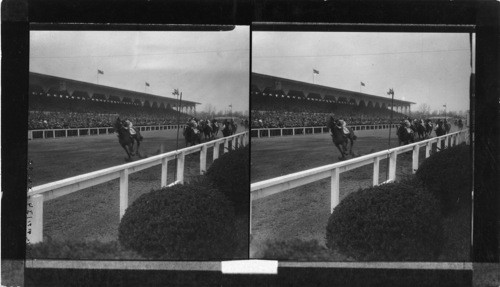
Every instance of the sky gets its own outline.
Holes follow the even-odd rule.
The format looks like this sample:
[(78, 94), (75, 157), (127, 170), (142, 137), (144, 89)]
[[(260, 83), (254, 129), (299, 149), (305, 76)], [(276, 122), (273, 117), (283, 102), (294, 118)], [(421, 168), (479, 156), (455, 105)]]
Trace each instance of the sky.
[[(412, 111), (418, 111), (419, 106), (424, 103), (430, 105), (431, 110), (443, 111), (446, 104), (447, 111), (464, 111), (469, 109), (469, 80), (471, 71), (470, 60), (470, 42), (468, 33), (431, 33), (321, 32), (252, 32), (252, 72), (259, 73), (301, 81), (332, 87), (386, 97), (389, 89), (393, 87), (395, 99), (410, 101), (416, 103), (411, 107)], [(313, 79), (313, 68), (319, 72)], [(362, 81), (366, 86), (361, 86)]]
[[(248, 26), (237, 26), (233, 31), (202, 32), (126, 31), (30, 31), (30, 71), (45, 74), (93, 83), (130, 90), (148, 93), (161, 96), (173, 97), (172, 92), (175, 87), (183, 94), (183, 99), (198, 102), (197, 111), (205, 111), (210, 104), (218, 111), (228, 111), (231, 104), (233, 111), (248, 111), (250, 42)], [(97, 70), (101, 70), (105, 73), (98, 77)], [(146, 81), (150, 86), (146, 87)]]

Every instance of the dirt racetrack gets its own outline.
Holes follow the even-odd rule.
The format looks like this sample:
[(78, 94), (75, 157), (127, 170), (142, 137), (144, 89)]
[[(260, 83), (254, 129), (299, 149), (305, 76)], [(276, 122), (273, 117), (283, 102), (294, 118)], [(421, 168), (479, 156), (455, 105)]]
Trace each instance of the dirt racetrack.
[[(112, 241), (117, 239), (119, 220), (119, 178), (96, 186), (78, 191), (44, 203), (44, 235), (56, 239), (97, 240), (104, 242)], [(119, 144), (116, 134), (73, 138), (41, 139), (28, 142), (28, 159), (32, 161), (33, 169), (31, 173), (32, 186), (38, 185), (126, 163), (125, 162), (126, 153)], [(141, 195), (149, 191), (160, 187), (161, 165), (154, 167), (129, 175), (129, 205)], [(164, 152), (175, 150), (177, 133), (173, 130), (143, 132), (144, 140), (141, 145), (141, 154), (149, 156), (157, 154), (161, 149), (162, 143)], [(199, 152), (186, 156), (185, 169), (185, 178), (199, 174)], [(174, 182), (175, 173), (175, 162), (170, 160), (168, 168), (168, 183)], [(212, 163), (212, 148), (208, 148), (207, 167)], [(179, 136), (179, 148), (186, 147), (181, 132)], [(221, 144), (220, 153), (224, 149)]]
[[(265, 241), (301, 239), (302, 240), (317, 240), (321, 245), (325, 245), (325, 232), (330, 212), (330, 179), (326, 179), (299, 187), (254, 201), (252, 207), (252, 236), (250, 250), (251, 258), (264, 246)], [(278, 137), (270, 138), (252, 139), (251, 146), (251, 183), (256, 182), (337, 162), (340, 154), (328, 134), (318, 134), (314, 135)], [(387, 149), (389, 129), (382, 130), (356, 131), (358, 138), (355, 143), (353, 150), (355, 154), (359, 156)], [(372, 164), (340, 174), (340, 201), (347, 195), (360, 189), (371, 186), (373, 170)], [(411, 151), (397, 156), (397, 180), (407, 175), (411, 174)], [(380, 161), (380, 173), (379, 182), (386, 181), (387, 159)], [(393, 128), (391, 138), (391, 148), (399, 145)], [(420, 152), (419, 163), (425, 159), (425, 148), (421, 147)]]

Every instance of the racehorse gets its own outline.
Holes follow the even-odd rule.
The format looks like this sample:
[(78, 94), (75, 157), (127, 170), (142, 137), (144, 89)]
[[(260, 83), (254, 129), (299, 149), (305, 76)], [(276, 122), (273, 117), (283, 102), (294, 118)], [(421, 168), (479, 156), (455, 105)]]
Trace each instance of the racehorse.
[(445, 130), (444, 123), (440, 121), (439, 121), (437, 125), (437, 127), (435, 131), (436, 135), (437, 137), (438, 135), (438, 137), (446, 134), (446, 128)]
[(186, 143), (186, 147), (190, 145), (194, 145), (202, 143), (201, 142), (201, 134), (198, 130), (198, 132), (195, 131), (191, 125), (186, 125), (184, 128), (183, 135), (185, 138)]
[(226, 137), (235, 134), (237, 129), (237, 125), (233, 122), (225, 121), (223, 125), (223, 127), (222, 132), (224, 137)]
[(431, 120), (427, 120), (427, 121), (425, 125), (425, 135), (428, 139), (430, 137), (434, 127), (433, 126), (432, 122)]
[[(342, 126), (339, 124), (338, 120), (333, 119), (331, 116), (327, 125), (330, 131), (330, 135), (332, 136), (332, 140), (334, 144), (338, 149), (341, 154), (341, 157), (339, 157), (339, 160), (344, 160), (347, 155), (354, 155), (352, 150), (353, 144), (357, 137), (351, 128), (348, 128), (350, 134), (346, 135), (344, 134)], [(347, 146), (350, 141), (350, 147), (348, 151)]]
[(209, 141), (212, 137), (212, 130), (211, 126), (210, 126), (208, 121), (200, 121), (200, 123), (199, 127), (201, 131), (202, 131), (204, 135), (204, 138), (206, 141), (208, 137)]
[(425, 134), (426, 130), (424, 126), (419, 122), (414, 125), (416, 125), (415, 127), (415, 131), (417, 132), (419, 140), (425, 138)]
[(397, 134), (399, 141), (399, 146), (403, 145), (402, 144), (406, 145), (410, 143), (410, 142), (414, 142), (414, 133), (409, 132), (405, 126), (403, 125), (405, 124), (400, 124), (397, 130)]
[(212, 138), (216, 139), (215, 138), (217, 137), (219, 130), (219, 126), (218, 122), (214, 119), (213, 121), (212, 119)]
[[(139, 150), (140, 144), (143, 138), (137, 130), (135, 135), (132, 135), (127, 128), (125, 123), (118, 117), (114, 125), (115, 132), (117, 132), (120, 145), (124, 148), (129, 158), (125, 158), (126, 161), (130, 161), (132, 156), (134, 156), (136, 152), (138, 156), (141, 157)], [(134, 140), (137, 144), (136, 150), (134, 153)]]
[(446, 121), (444, 122), (445, 134), (448, 134), (451, 129), (451, 124), (448, 122)]

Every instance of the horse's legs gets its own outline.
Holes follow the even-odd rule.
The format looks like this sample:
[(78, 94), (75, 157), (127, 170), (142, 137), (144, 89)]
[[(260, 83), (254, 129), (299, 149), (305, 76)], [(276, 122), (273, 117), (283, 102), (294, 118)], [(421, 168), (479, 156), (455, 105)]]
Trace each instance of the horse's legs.
[(350, 149), (349, 154), (353, 156), (354, 156), (352, 149), (353, 148), (353, 144), (354, 142), (352, 138), (348, 139), (350, 140)]
[(335, 145), (338, 149), (341, 154), (341, 157), (338, 158), (341, 160), (345, 158), (345, 157), (344, 153), (342, 149), (339, 144), (335, 144)]
[(140, 143), (140, 142), (137, 138), (136, 140), (137, 144), (136, 151), (136, 153), (139, 157), (140, 159), (141, 155), (139, 151)]
[(130, 160), (131, 158), (131, 156), (128, 149), (128, 146), (124, 145), (122, 145), (123, 149), (126, 151), (128, 158), (124, 159), (126, 160)]

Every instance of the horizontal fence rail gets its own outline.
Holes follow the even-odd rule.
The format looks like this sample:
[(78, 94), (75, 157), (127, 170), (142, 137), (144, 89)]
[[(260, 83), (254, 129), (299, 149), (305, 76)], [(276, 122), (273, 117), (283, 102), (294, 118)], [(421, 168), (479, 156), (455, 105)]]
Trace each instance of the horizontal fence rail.
[(389, 160), (388, 180), (382, 184), (395, 181), (396, 177), (397, 159), (397, 155), (405, 152), (412, 151), (412, 172), (415, 173), (419, 165), (419, 153), (421, 147), (425, 147), (425, 158), (429, 157), (432, 149), (432, 144), (436, 143), (438, 147), (445, 147), (457, 145), (463, 142), (469, 142), (468, 128), (460, 131), (410, 144), (381, 151), (344, 161), (290, 174), (258, 182), (251, 184), (250, 206), (250, 233), (251, 231), (252, 205), (253, 201), (262, 198), (327, 178), (330, 178), (331, 183), (330, 198), (330, 213), (332, 213), (335, 207), (339, 204), (340, 194), (339, 186), (340, 184), (340, 174), (366, 165), (373, 164), (373, 186), (379, 185), (379, 174), (380, 160), (388, 158)]
[[(159, 165), (161, 165), (161, 187), (165, 187), (184, 182), (184, 165), (186, 156), (193, 153), (200, 152), (200, 174), (203, 174), (207, 168), (207, 152), (208, 148), (213, 147), (213, 160), (218, 159), (216, 158), (231, 146), (233, 150), (238, 147), (242, 147), (248, 145), (249, 141), (248, 131), (234, 135), (174, 151), (161, 154), (129, 163), (57, 181), (37, 186), (28, 190), (27, 233), (27, 238), (30, 243), (35, 243), (43, 241), (43, 202), (57, 198), (74, 192), (119, 178), (120, 208), (119, 217), (122, 218), (128, 205), (128, 195), (129, 175), (136, 172)], [(172, 160), (177, 160), (176, 181), (169, 184), (167, 182), (167, 170), (168, 162)], [(221, 153), (220, 147), (223, 143), (224, 148)]]
[[(91, 128), (80, 128), (58, 129), (44, 129), (28, 130), (28, 140), (41, 139), (55, 138), (76, 137), (94, 135), (111, 134), (115, 132), (113, 127), (95, 127)], [(178, 125), (154, 125), (152, 126), (136, 126), (133, 128), (139, 129), (141, 133), (145, 131), (166, 130), (176, 130)], [(181, 127), (185, 126), (182, 123)]]
[[(315, 127), (297, 127), (275, 128), (251, 128), (251, 137), (256, 138), (260, 138), (282, 136), (293, 136), (297, 135), (318, 134), (329, 133), (328, 127), (324, 126), (319, 126)], [(374, 125), (356, 125), (348, 126), (355, 131), (366, 130), (371, 130), (388, 129), (391, 125), (389, 124), (376, 124)], [(397, 124), (392, 124), (392, 129), (393, 128), (397, 128)]]

